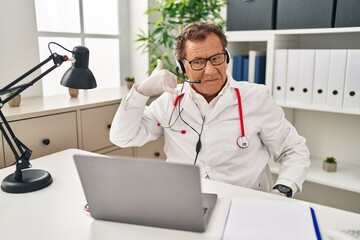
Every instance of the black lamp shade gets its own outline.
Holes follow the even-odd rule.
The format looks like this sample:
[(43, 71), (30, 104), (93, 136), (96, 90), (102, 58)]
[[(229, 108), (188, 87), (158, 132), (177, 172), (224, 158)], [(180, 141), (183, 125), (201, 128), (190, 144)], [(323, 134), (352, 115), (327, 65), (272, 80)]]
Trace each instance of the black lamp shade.
[(86, 47), (82, 46), (78, 46), (73, 49), (73, 57), (75, 61), (70, 69), (67, 70), (63, 76), (61, 81), (61, 85), (71, 88), (84, 89), (91, 89), (97, 87), (96, 81), (94, 76), (88, 67), (89, 59), (89, 51)]

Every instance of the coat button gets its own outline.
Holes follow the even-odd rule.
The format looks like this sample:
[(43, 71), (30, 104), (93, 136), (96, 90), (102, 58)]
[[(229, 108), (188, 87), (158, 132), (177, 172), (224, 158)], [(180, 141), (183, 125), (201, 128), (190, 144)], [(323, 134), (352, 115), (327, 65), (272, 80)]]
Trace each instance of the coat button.
[(205, 170), (206, 172), (210, 172), (211, 171), (211, 167), (207, 166), (206, 165)]
[(204, 130), (208, 130), (209, 127), (206, 125), (205, 127), (204, 125)]

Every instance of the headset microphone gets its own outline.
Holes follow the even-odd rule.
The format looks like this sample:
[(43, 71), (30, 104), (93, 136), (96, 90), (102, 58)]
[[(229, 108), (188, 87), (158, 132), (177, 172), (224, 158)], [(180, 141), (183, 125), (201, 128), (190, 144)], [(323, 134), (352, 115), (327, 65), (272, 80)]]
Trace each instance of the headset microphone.
[(201, 80), (189, 80), (184, 78), (183, 80), (186, 82), (191, 83), (195, 83), (197, 84), (201, 83)]
[(194, 83), (198, 84), (201, 83), (201, 80), (192, 80), (186, 79), (184, 73), (180, 70), (178, 66), (176, 67), (176, 71), (181, 80), (182, 80), (189, 83)]

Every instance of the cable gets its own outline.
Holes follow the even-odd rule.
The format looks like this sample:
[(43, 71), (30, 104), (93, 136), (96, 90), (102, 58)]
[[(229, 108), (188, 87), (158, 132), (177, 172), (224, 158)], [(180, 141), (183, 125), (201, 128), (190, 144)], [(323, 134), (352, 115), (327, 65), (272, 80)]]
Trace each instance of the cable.
[[(183, 119), (181, 115), (181, 112), (179, 112), (179, 116), (183, 123), (184, 123), (189, 127), (196, 133), (197, 133), (199, 137), (198, 141), (196, 145), (196, 155), (194, 160), (194, 164), (195, 166), (198, 158), (199, 153), (202, 147), (201, 138), (201, 137), (203, 130), (205, 121), (205, 117), (203, 117), (203, 121), (201, 127), (200, 133), (194, 128)], [(178, 103), (178, 107), (180, 110), (181, 99), (179, 99)]]
[(196, 165), (197, 160), (199, 152), (200, 152), (202, 145), (201, 140), (201, 136), (203, 131), (203, 127), (205, 122), (205, 118), (203, 118), (203, 121), (200, 134), (198, 132), (199, 138), (199, 139), (196, 145), (196, 154), (193, 165)]
[(58, 46), (71, 53), (72, 53), (74, 52), (70, 50), (55, 42), (49, 42), (48, 44), (48, 48), (51, 54), (53, 54), (53, 53), (50, 48), (50, 44), (54, 44)]

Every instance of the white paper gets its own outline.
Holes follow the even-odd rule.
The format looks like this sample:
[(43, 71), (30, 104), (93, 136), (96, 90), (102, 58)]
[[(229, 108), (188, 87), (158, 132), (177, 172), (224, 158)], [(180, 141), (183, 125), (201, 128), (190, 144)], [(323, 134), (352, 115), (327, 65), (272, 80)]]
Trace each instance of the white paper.
[(233, 198), (230, 208), (222, 239), (225, 240), (236, 240), (240, 239), (253, 240), (265, 239), (270, 240), (305, 240), (316, 240), (317, 237), (315, 232), (309, 205), (305, 203), (293, 201), (262, 199), (242, 198)]

